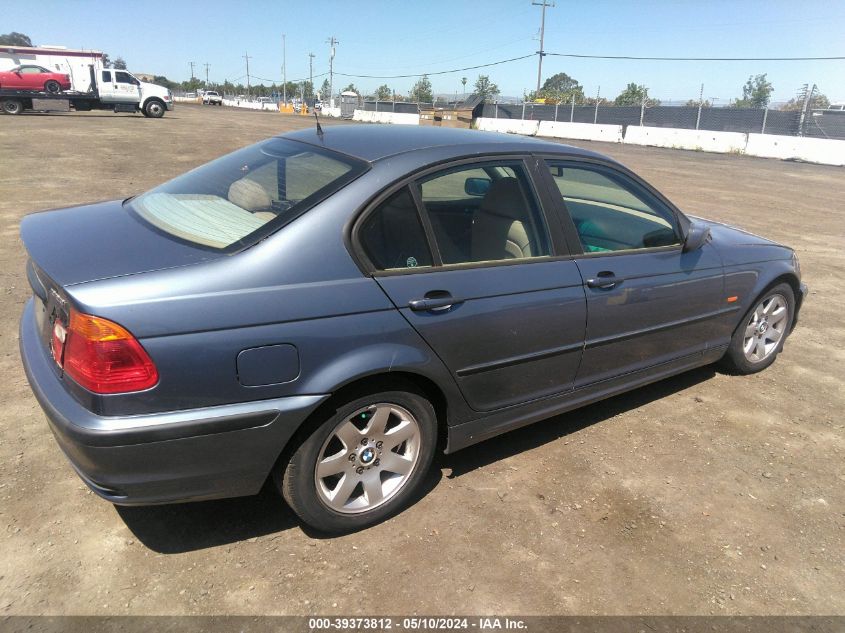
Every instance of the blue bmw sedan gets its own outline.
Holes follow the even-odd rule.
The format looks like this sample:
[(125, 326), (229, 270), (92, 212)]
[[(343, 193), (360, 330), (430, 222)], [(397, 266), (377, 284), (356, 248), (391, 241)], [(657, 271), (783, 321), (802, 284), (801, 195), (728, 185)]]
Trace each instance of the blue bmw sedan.
[(773, 363), (795, 323), (806, 291), (793, 250), (738, 229), (686, 216), (654, 188), (613, 160), (589, 151), (539, 140), (463, 130), (393, 126), (343, 126), (287, 134), (232, 153), (131, 199), (32, 214), (23, 220), (21, 234), (28, 253), (27, 273), (33, 294), (22, 315), (20, 345), (27, 376), (57, 441), (79, 475), (94, 492), (115, 504), (155, 504), (255, 494), (269, 477), (302, 521), (325, 532), (347, 532), (380, 522), (413, 500), (437, 450), (452, 452), (492, 436), (705, 364), (720, 362), (735, 373), (755, 373)]

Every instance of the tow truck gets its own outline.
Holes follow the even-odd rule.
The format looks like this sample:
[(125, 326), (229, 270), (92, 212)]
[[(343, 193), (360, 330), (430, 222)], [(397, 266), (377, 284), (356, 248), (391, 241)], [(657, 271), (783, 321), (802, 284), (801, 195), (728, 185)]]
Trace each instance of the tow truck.
[(94, 65), (88, 65), (90, 80), (87, 92), (69, 91), (57, 93), (50, 93), (42, 91), (17, 90), (0, 88), (0, 111), (6, 114), (16, 115), (28, 110), (74, 110), (79, 111), (102, 110), (111, 110), (115, 112), (141, 112), (144, 116), (152, 118), (161, 118), (167, 110), (172, 110), (174, 106), (171, 91), (164, 87), (141, 81), (125, 70), (101, 68), (96, 70)]

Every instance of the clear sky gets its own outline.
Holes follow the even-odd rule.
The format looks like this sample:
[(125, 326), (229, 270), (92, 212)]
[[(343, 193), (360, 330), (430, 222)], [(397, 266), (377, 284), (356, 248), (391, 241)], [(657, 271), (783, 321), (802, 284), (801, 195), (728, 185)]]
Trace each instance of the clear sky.
[[(103, 50), (113, 58), (123, 56), (132, 71), (160, 74), (177, 81), (190, 78), (189, 61), (196, 61), (195, 74), (203, 79), (208, 62), (210, 81), (245, 80), (245, 53), (250, 54), (250, 75), (268, 80), (281, 80), (282, 34), (286, 34), (287, 79), (308, 78), (308, 53), (313, 51), (315, 83), (318, 87), (328, 69), (329, 35), (339, 39), (334, 67), (337, 74), (398, 75), (441, 71), (487, 63), (537, 52), (541, 8), (526, 0), (342, 0), (297, 1), (285, 0), (205, 0), (201, 2), (99, 2), (84, 0), (6, 2), (0, 32), (18, 31), (29, 35), (34, 43)], [(585, 1), (560, 0), (546, 11), (545, 49), (550, 52), (607, 55), (711, 57), (845, 56), (845, 3), (841, 0), (732, 0), (591, 0)], [(616, 96), (629, 81), (647, 85), (651, 95), (666, 101), (697, 98), (703, 82), (705, 98), (718, 98), (717, 105), (741, 95), (741, 87), (750, 74), (766, 73), (774, 86), (773, 101), (792, 99), (803, 83), (814, 83), (833, 101), (845, 101), (845, 60), (774, 62), (666, 62), (544, 58), (543, 77), (562, 71), (579, 80), (588, 95)], [(468, 77), (468, 91), (480, 72), (489, 75), (505, 95), (518, 96), (536, 86), (537, 57), (483, 69), (430, 76), (436, 93), (462, 93), (461, 77)], [(365, 93), (384, 83), (400, 93), (407, 93), (416, 78), (372, 79), (334, 75), (336, 91), (351, 81)]]

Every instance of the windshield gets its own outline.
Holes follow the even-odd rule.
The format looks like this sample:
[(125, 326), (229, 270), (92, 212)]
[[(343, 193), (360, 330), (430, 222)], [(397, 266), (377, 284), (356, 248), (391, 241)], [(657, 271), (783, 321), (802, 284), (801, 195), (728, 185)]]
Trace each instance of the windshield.
[(170, 236), (200, 246), (229, 251), (251, 244), (290, 221), (327, 196), (336, 191), (365, 171), (367, 163), (316, 147), (284, 139), (276, 138), (240, 150), (199, 167), (132, 200), (128, 206), (147, 223)]

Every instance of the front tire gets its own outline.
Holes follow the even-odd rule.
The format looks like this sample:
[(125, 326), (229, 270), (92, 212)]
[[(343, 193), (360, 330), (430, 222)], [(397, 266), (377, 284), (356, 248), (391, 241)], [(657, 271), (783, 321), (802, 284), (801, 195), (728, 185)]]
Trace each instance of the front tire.
[(431, 463), (437, 441), (437, 424), (435, 411), (430, 402), (417, 392), (389, 391), (369, 395), (352, 401), (338, 408), (333, 415), (317, 426), (297, 448), (286, 465), (275, 470), (274, 479), (287, 503), (306, 524), (322, 532), (343, 533), (362, 529), (380, 522), (402, 509), (418, 492)]
[(163, 102), (157, 99), (150, 99), (144, 104), (143, 113), (150, 118), (159, 118), (163, 117), (166, 110), (166, 108)]
[(731, 370), (740, 374), (751, 374), (761, 371), (771, 365), (782, 350), (786, 338), (790, 331), (793, 322), (795, 301), (793, 288), (788, 284), (782, 283), (768, 289), (756, 300), (735, 331), (724, 359), (724, 364)]

